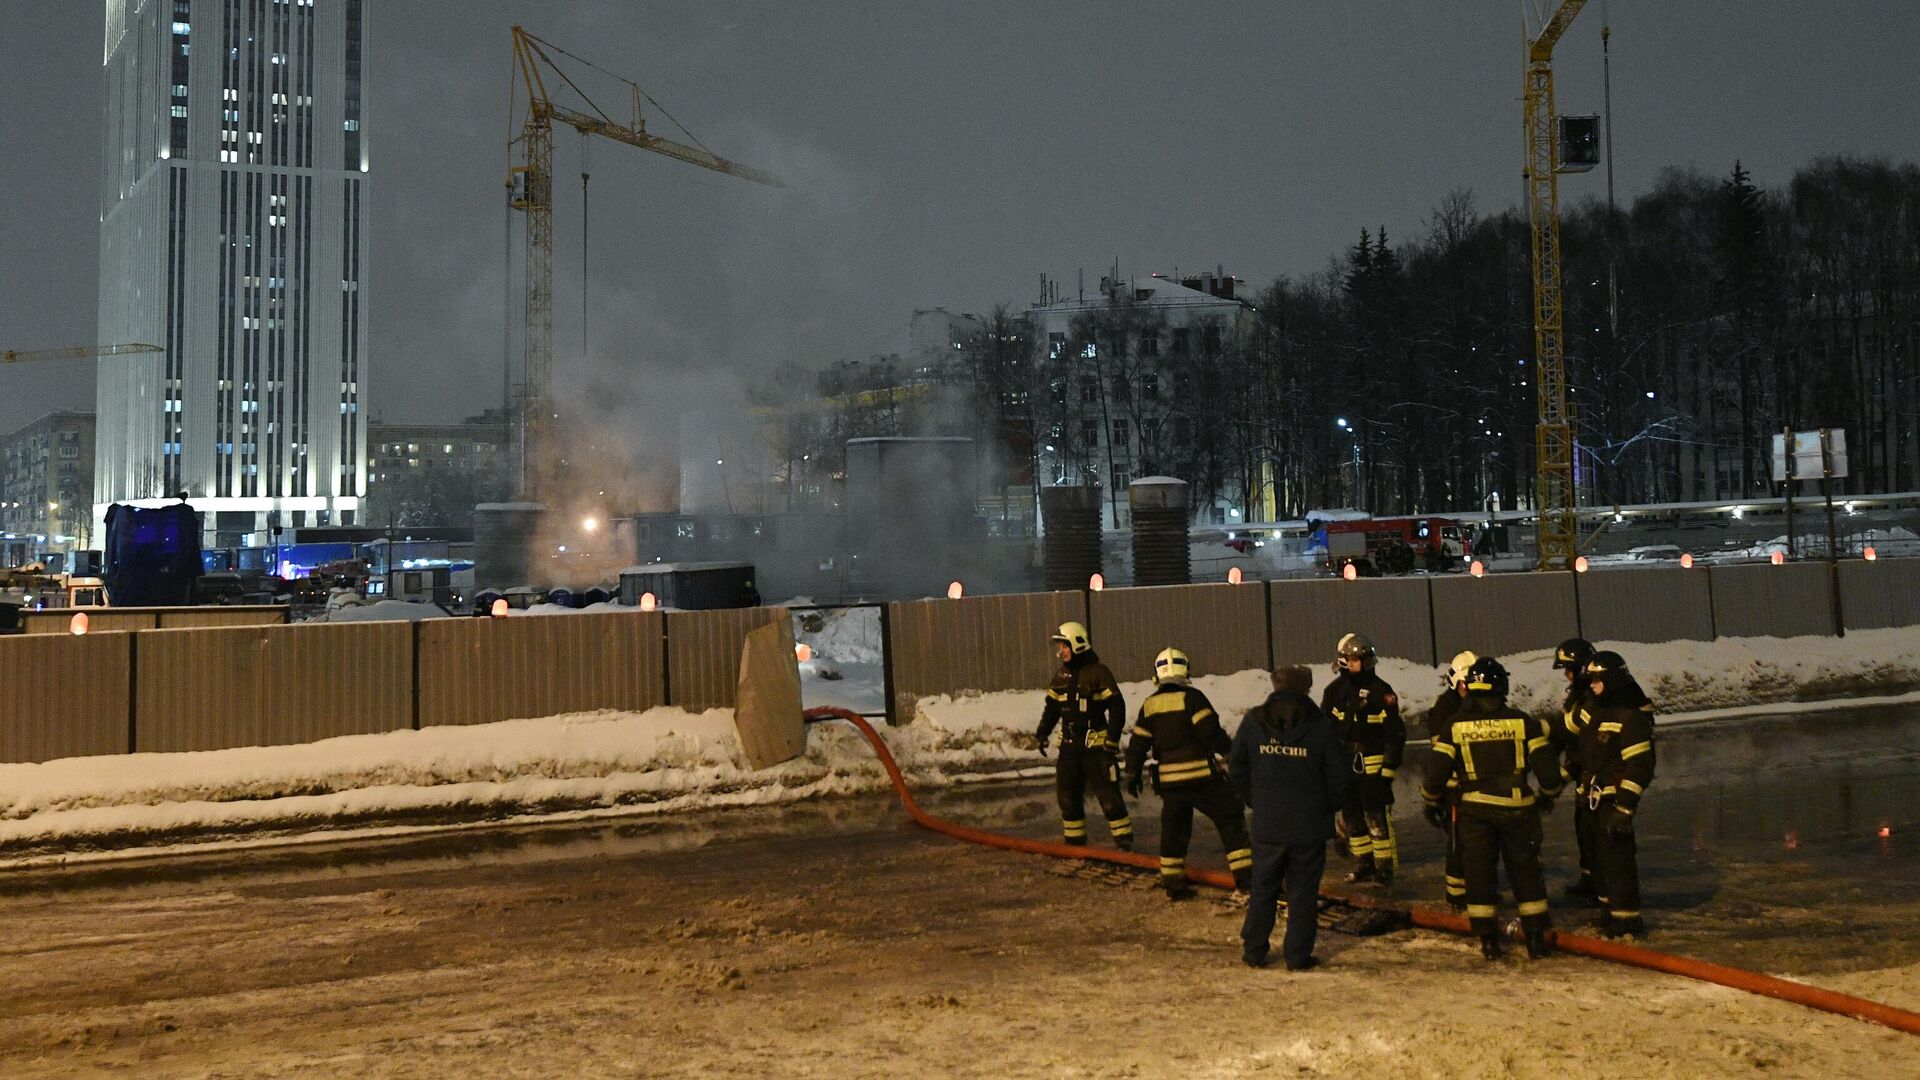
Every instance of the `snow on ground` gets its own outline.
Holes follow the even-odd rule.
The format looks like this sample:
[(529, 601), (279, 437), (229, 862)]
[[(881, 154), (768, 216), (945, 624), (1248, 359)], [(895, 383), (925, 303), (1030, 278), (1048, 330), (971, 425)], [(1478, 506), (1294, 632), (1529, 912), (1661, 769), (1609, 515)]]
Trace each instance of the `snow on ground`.
[[(1670, 642), (1657, 645), (1601, 643), (1618, 650), (1662, 714), (1737, 708), (1761, 704), (1898, 692), (1920, 687), (1920, 627), (1851, 631), (1847, 637), (1727, 638), (1712, 642)], [(1031, 731), (1040, 714), (1043, 690), (927, 698), (918, 703), (920, 716), (936, 727), (957, 732), (998, 724)], [(1512, 676), (1511, 703), (1541, 716), (1556, 714), (1566, 686), (1564, 674), (1552, 668), (1552, 650), (1546, 648), (1502, 657)], [(1229, 730), (1269, 693), (1266, 672), (1250, 671), (1228, 676), (1204, 676), (1193, 680), (1220, 712)], [(1401, 696), (1403, 714), (1411, 721), (1421, 717), (1442, 690), (1441, 669), (1388, 657), (1379, 663), (1380, 674)], [(1134, 682), (1122, 684), (1127, 701), (1137, 704), (1151, 689), (1149, 682)], [(1316, 698), (1332, 678), (1330, 664), (1314, 668)]]
[[(94, 844), (123, 845), (202, 833), (605, 809), (656, 813), (700, 807), (762, 804), (881, 789), (885, 776), (860, 736), (841, 724), (816, 725), (802, 758), (754, 773), (740, 752), (730, 710), (690, 713), (665, 707), (642, 713), (603, 712), (337, 738), (303, 745), (69, 759), (37, 764), (0, 764), (0, 850), (19, 856)], [(1920, 628), (1855, 632), (1846, 638), (1742, 639), (1621, 648), (1663, 714), (1740, 707), (1814, 697), (1904, 691), (1920, 685)], [(924, 699), (913, 722), (883, 732), (915, 786), (940, 786), (1047, 766), (1031, 744), (1044, 693), (1034, 690)], [(1554, 710), (1564, 683), (1545, 650), (1511, 656), (1515, 703), (1540, 713)], [(1268, 693), (1265, 671), (1196, 678), (1230, 728)], [(1380, 667), (1416, 719), (1440, 689), (1437, 671), (1401, 660), (1385, 660)], [(1151, 687), (1142, 681), (1122, 685), (1128, 703), (1137, 704)], [(1323, 667), (1316, 672), (1317, 690), (1331, 676)]]

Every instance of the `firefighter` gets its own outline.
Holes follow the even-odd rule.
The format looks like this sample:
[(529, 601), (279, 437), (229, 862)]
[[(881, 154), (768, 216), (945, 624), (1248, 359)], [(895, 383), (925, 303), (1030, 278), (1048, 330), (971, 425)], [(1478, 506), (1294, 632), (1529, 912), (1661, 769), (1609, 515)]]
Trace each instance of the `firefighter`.
[(1398, 861), (1391, 814), (1394, 777), (1402, 762), (1406, 735), (1394, 690), (1376, 673), (1376, 649), (1366, 636), (1350, 632), (1338, 643), (1339, 673), (1324, 692), (1321, 706), (1348, 747), (1357, 783), (1351, 786), (1342, 816), (1349, 854), (1359, 863), (1346, 880), (1357, 883), (1374, 882), (1389, 886)]
[[(1453, 658), (1443, 678), (1446, 687), (1426, 714), (1425, 723), (1429, 736), (1449, 730), (1452, 721), (1465, 697), (1467, 676), (1472, 665), (1478, 658), (1472, 651), (1462, 651)], [(1449, 783), (1444, 800), (1445, 819), (1442, 828), (1446, 836), (1444, 896), (1446, 903), (1457, 912), (1464, 911), (1466, 904), (1466, 884), (1459, 851), (1455, 826), (1458, 802), (1458, 783), (1454, 781)]]
[(1645, 931), (1641, 910), (1634, 821), (1641, 799), (1655, 772), (1654, 716), (1651, 703), (1635, 681), (1619, 653), (1599, 650), (1588, 661), (1585, 672), (1592, 695), (1581, 731), (1579, 792), (1589, 811), (1588, 826), (1594, 859), (1594, 881), (1604, 913), (1598, 930), (1605, 936), (1643, 935)]
[(1132, 851), (1132, 825), (1119, 785), (1118, 750), (1124, 722), (1124, 701), (1113, 675), (1092, 649), (1086, 626), (1077, 622), (1062, 623), (1051, 640), (1061, 666), (1051, 682), (1036, 738), (1043, 756), (1056, 726), (1061, 730), (1061, 744), (1056, 763), (1056, 794), (1062, 816), (1064, 841), (1070, 845), (1084, 845), (1088, 839), (1083, 797), (1090, 786), (1101, 806), (1115, 844), (1120, 850)]
[[(1422, 789), (1429, 821), (1443, 822), (1449, 782), (1458, 782), (1458, 812), (1455, 824), (1467, 886), (1467, 913), (1485, 958), (1497, 959), (1502, 951), (1496, 923), (1499, 866), (1503, 861), (1514, 892), (1529, 957), (1538, 959), (1552, 952), (1546, 934), (1550, 924), (1541, 854), (1541, 817), (1561, 787), (1557, 756), (1546, 723), (1506, 704), (1509, 675), (1497, 659), (1485, 656), (1473, 664), (1467, 677), (1466, 696), (1447, 731), (1434, 733)], [(1540, 787), (1538, 797), (1529, 786), (1529, 771)]]
[(1277, 670), (1273, 677), (1274, 692), (1264, 702), (1247, 713), (1232, 742), (1229, 773), (1235, 793), (1252, 808), (1255, 859), (1251, 893), (1242, 929), (1243, 962), (1254, 968), (1266, 967), (1278, 902), (1284, 889), (1288, 912), (1282, 954), (1288, 971), (1303, 971), (1318, 965), (1312, 951), (1317, 933), (1318, 893), (1325, 866), (1327, 841), (1335, 836), (1334, 822), (1354, 781), (1347, 746), (1309, 696), (1313, 676), (1304, 666)]
[[(1561, 721), (1554, 729), (1554, 740), (1561, 754), (1563, 779), (1577, 785), (1579, 778), (1580, 727), (1591, 697), (1584, 669), (1595, 651), (1591, 642), (1578, 637), (1565, 640), (1556, 647), (1552, 668), (1564, 672), (1568, 685), (1562, 702)], [(1582, 799), (1575, 799), (1572, 817), (1578, 852), (1579, 878), (1563, 890), (1566, 896), (1590, 902), (1597, 901), (1598, 893), (1594, 884), (1592, 846), (1589, 826), (1590, 812)]]
[(1195, 895), (1185, 869), (1195, 809), (1208, 816), (1219, 832), (1237, 890), (1246, 892), (1254, 859), (1241, 804), (1228, 786), (1216, 756), (1225, 757), (1232, 742), (1221, 727), (1217, 714), (1204, 694), (1189, 685), (1190, 660), (1182, 650), (1168, 647), (1155, 657), (1156, 690), (1142, 702), (1126, 751), (1127, 792), (1138, 798), (1145, 782), (1148, 756), (1153, 757), (1154, 786), (1162, 801), (1160, 832), (1160, 880), (1169, 900), (1183, 900)]

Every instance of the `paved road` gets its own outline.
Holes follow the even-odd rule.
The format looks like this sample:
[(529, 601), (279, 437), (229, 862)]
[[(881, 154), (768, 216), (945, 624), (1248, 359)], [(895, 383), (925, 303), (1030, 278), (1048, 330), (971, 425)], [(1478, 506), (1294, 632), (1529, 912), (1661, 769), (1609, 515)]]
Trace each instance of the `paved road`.
[[(1424, 933), (1322, 940), (1328, 967), (1307, 977), (1237, 966), (1238, 913), (1225, 903), (1164, 904), (1145, 880), (960, 845), (916, 831), (881, 798), (860, 798), (606, 826), (467, 832), (394, 843), (212, 856), (0, 877), (0, 1076), (641, 1076), (1050, 1075), (1227, 1076), (1265, 1069), (1330, 1077), (1383, 1068), (1400, 1075), (1745, 1075), (1920, 1076), (1920, 1040), (1734, 993), (1583, 960), (1483, 965), (1466, 942)], [(1667, 732), (1643, 827), (1657, 944), (1920, 1007), (1920, 861), (1915, 856), (1918, 715), (1914, 711), (1756, 721)], [(1057, 827), (1048, 789), (1031, 781), (936, 794), (937, 811), (1044, 837)], [(1403, 894), (1438, 893), (1437, 835), (1409, 817)], [(1636, 1028), (1634, 1040), (1615, 1041), (1615, 1026), (1564, 1023), (1598, 1009)], [(1217, 861), (1217, 843), (1202, 826), (1195, 858)], [(1567, 857), (1564, 819), (1555, 819), (1553, 855)], [(1151, 804), (1137, 813), (1151, 845)]]

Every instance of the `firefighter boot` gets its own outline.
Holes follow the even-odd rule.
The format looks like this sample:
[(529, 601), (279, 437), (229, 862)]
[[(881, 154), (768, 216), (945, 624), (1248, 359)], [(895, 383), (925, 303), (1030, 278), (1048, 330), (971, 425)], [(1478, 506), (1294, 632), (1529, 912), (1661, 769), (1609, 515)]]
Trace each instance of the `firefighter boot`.
[(1362, 884), (1376, 881), (1376, 863), (1374, 857), (1370, 854), (1358, 856), (1356, 868), (1345, 877), (1348, 883)]
[(1502, 952), (1502, 947), (1498, 933), (1482, 933), (1479, 940), (1481, 952), (1484, 959), (1491, 961), (1500, 959)]
[(1579, 879), (1563, 888), (1563, 895), (1571, 899), (1577, 899), (1595, 903), (1598, 899), (1597, 887), (1589, 874), (1582, 874)]
[(1547, 927), (1534, 927), (1524, 930), (1525, 947), (1530, 960), (1542, 959), (1552, 955), (1554, 949), (1547, 935)]
[(1622, 918), (1608, 914), (1598, 927), (1598, 932), (1602, 937), (1613, 938), (1628, 936), (1640, 937), (1645, 935), (1645, 926), (1642, 918), (1638, 915)]

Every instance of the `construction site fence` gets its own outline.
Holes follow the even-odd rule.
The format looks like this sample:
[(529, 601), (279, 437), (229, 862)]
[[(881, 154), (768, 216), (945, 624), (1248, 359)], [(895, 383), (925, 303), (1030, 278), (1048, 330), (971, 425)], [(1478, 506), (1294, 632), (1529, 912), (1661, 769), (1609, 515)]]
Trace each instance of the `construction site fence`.
[(0, 669), (10, 673), (0, 700), (0, 762), (31, 762), (99, 754), (192, 751), (306, 743), (333, 737), (447, 725), (468, 725), (600, 710), (638, 711), (667, 704), (694, 711), (734, 705), (740, 651), (750, 630), (789, 618), (784, 607), (695, 612), (620, 612), (571, 615), (371, 622), (234, 625), (178, 629), (94, 630), (81, 634), (20, 634), (0, 637)]
[[(390, 622), (286, 624), (283, 608), (161, 610), (129, 630), (107, 622), (102, 608), (84, 635), (32, 633), (0, 637), (0, 666), (9, 676), (0, 700), (0, 761), (301, 743), (345, 735), (667, 705), (695, 711), (734, 705), (742, 647), (750, 631), (793, 617), (786, 607), (689, 612), (631, 612)], [(1049, 640), (1062, 622), (1086, 623), (1104, 661), (1122, 682), (1151, 679), (1155, 654), (1172, 645), (1185, 651), (1197, 676), (1329, 660), (1342, 633), (1363, 631), (1383, 655), (1436, 665), (1463, 648), (1494, 655), (1547, 648), (1572, 635), (1608, 643), (1815, 635), (1909, 625), (1920, 610), (1920, 559), (1554, 573), (1264, 581), (901, 601), (879, 607), (889, 720), (905, 722), (923, 697), (1038, 689), (1057, 667)], [(257, 624), (181, 626), (180, 619), (249, 616)]]

